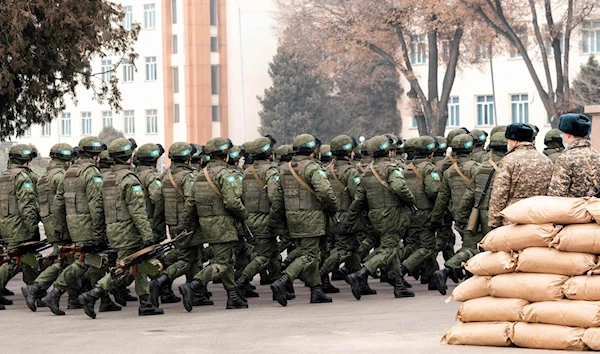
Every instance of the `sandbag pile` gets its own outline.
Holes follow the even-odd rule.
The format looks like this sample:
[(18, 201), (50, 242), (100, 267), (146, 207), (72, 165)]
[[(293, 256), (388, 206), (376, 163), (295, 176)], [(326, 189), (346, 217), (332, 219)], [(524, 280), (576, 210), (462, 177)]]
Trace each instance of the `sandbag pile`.
[(510, 224), (496, 229), (487, 234), (479, 245), (482, 251), (467, 262), (464, 268), (475, 275), (456, 287), (450, 299), (463, 302), (455, 318), (462, 323), (448, 331), (441, 340), (442, 344), (490, 346), (515, 346), (527, 348), (582, 351), (587, 349), (600, 350), (600, 225), (600, 200), (595, 198), (564, 198), (540, 196), (526, 199), (511, 205), (502, 212), (503, 216)]

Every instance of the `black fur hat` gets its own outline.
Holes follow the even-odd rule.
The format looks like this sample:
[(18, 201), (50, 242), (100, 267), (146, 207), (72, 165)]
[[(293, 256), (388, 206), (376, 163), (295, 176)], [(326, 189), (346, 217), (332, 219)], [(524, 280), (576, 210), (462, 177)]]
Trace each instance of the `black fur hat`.
[(508, 125), (505, 132), (505, 137), (510, 140), (513, 140), (521, 142), (532, 142), (533, 140), (535, 131), (528, 125), (521, 123), (513, 123)]
[(573, 135), (577, 137), (583, 137), (587, 136), (590, 132), (591, 128), (591, 120), (586, 116), (582, 114), (570, 113), (561, 116), (559, 122), (559, 130), (565, 133)]

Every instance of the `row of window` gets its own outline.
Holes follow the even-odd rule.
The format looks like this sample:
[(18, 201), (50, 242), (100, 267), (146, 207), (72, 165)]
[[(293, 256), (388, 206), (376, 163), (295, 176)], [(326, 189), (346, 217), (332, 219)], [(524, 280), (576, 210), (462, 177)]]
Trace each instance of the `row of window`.
[[(156, 28), (156, 5), (153, 3), (143, 4), (143, 29), (152, 29)], [(133, 6), (124, 6), (123, 11), (125, 15), (122, 24), (124, 28), (129, 30), (132, 28), (134, 21), (133, 10)], [(218, 26), (218, 0), (210, 0), (210, 26)], [(178, 10), (178, 2), (181, 0), (171, 0), (171, 12), (172, 24), (177, 24), (179, 15)]]
[[(495, 125), (494, 97), (490, 95), (484, 96), (476, 96), (476, 115), (477, 117), (476, 126), (490, 126)], [(516, 94), (511, 96), (511, 118), (513, 123), (529, 123), (529, 102), (527, 94)], [(460, 127), (460, 106), (459, 97), (450, 97), (448, 104), (448, 117), (446, 123), (446, 127)], [(416, 118), (413, 118), (412, 127), (416, 129), (417, 125)]]
[[(156, 81), (158, 72), (157, 67), (157, 59), (154, 55), (150, 57), (144, 57), (145, 65), (145, 81)], [(130, 60), (125, 60), (121, 66), (122, 78), (122, 82), (133, 82), (135, 77), (135, 69), (133, 64)], [(101, 61), (101, 66), (102, 80), (108, 82), (112, 79), (113, 73), (116, 72), (111, 59), (105, 59)]]

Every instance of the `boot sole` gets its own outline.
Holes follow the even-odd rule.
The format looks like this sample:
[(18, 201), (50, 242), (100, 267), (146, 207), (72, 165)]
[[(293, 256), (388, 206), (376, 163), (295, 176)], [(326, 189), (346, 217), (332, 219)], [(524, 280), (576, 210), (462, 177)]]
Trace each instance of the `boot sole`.
[(336, 288), (334, 289), (323, 289), (323, 292), (326, 294), (340, 293), (340, 289)]
[(90, 307), (86, 304), (85, 297), (82, 295), (81, 294), (78, 298), (79, 301), (83, 306), (84, 311), (88, 317), (94, 319), (96, 318), (96, 314), (92, 306), (91, 310)]
[(52, 306), (50, 301), (45, 297), (41, 300), (43, 301), (47, 304), (53, 314), (60, 316), (64, 316), (65, 314), (66, 313), (58, 308), (60, 307), (56, 307)]
[(361, 291), (361, 295), (363, 296), (376, 295), (377, 293), (377, 291), (373, 290), (372, 291), (364, 292)]
[(445, 284), (445, 279), (436, 272), (434, 275), (434, 279), (436, 280), (437, 285), (437, 289), (440, 293), (440, 294), (445, 296), (447, 291), (447, 287)]
[(119, 307), (120, 308), (113, 308), (103, 309), (101, 306), (99, 309), (99, 312), (115, 312), (123, 310)]
[[(191, 312), (193, 308), (192, 303), (193, 302), (190, 302), (186, 296), (186, 294), (188, 290), (184, 288), (184, 286), (183, 285), (178, 287), (179, 291), (180, 292), (182, 296), (182, 300), (184, 307), (185, 308), (187, 312)], [(189, 292), (190, 292), (189, 296), (193, 296), (193, 293), (190, 288)]]
[(359, 279), (351, 275), (347, 275), (345, 280), (349, 285), (350, 283), (352, 293), (356, 300), (360, 300), (361, 298), (360, 285)]
[(138, 310), (138, 315), (141, 316), (147, 316), (162, 315), (164, 314), (164, 310), (163, 312), (162, 309), (160, 311), (156, 311), (151, 313), (143, 313), (139, 311)]
[(400, 294), (398, 295), (394, 294), (395, 298), (400, 298), (415, 297), (415, 294), (413, 293), (409, 294)]
[(36, 312), (37, 308), (36, 304), (35, 303), (35, 299), (32, 303), (29, 298), (29, 293), (26, 288), (27, 287), (22, 287), (21, 289), (22, 293), (26, 300), (26, 304), (29, 309), (33, 312)]
[(312, 301), (311, 299), (310, 303), (312, 304), (323, 303), (332, 303), (332, 299), (328, 299), (330, 300), (324, 300)]
[(181, 298), (171, 299), (166, 299), (166, 301), (161, 298), (160, 302), (163, 304), (178, 303), (182, 301)]

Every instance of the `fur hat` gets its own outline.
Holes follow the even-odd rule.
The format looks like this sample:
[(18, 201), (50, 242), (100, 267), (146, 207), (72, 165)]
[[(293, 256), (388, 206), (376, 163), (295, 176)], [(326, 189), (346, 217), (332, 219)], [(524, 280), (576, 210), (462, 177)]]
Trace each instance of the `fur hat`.
[(590, 132), (591, 128), (591, 120), (586, 116), (582, 114), (570, 113), (561, 116), (559, 122), (559, 130), (565, 133), (573, 135), (577, 137), (583, 137), (587, 136)]
[(508, 125), (505, 132), (505, 137), (510, 140), (513, 140), (521, 142), (532, 142), (534, 138), (535, 132), (533, 128), (528, 125), (521, 123), (513, 123)]

